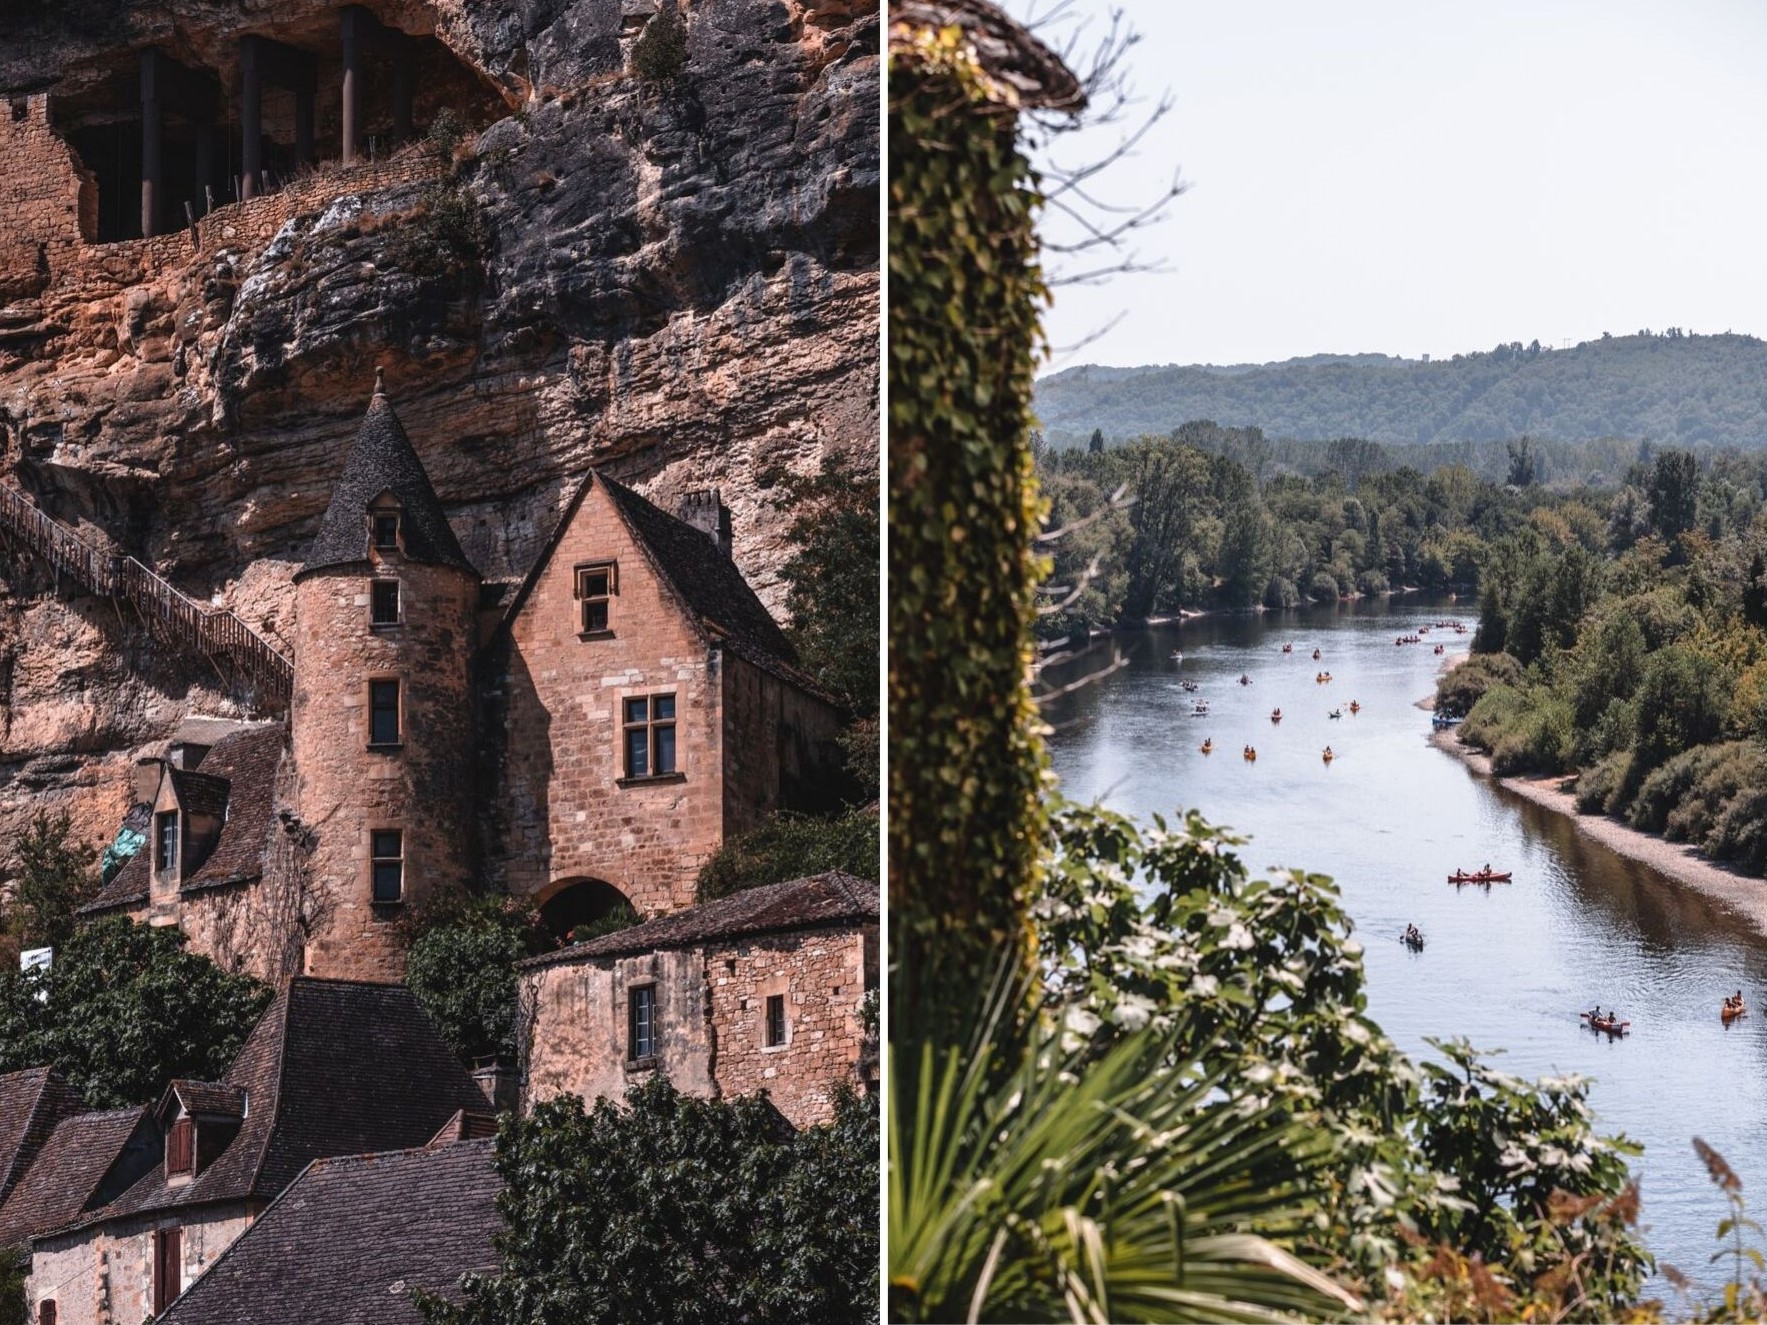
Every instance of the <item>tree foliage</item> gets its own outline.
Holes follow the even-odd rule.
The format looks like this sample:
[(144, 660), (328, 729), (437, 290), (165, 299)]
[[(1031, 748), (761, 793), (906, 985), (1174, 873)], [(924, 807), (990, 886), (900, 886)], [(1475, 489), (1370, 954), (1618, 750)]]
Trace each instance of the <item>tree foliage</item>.
[(498, 1235), (499, 1272), (467, 1277), (461, 1304), (421, 1295), (420, 1307), (429, 1325), (691, 1325), (746, 1321), (761, 1325), (841, 1325), (875, 1319), (879, 1252), (877, 1219), (878, 1133), (875, 1103), (849, 1094), (839, 1100), (833, 1123), (794, 1134), (763, 1094), (718, 1102), (681, 1095), (660, 1074), (631, 1089), (624, 1100), (602, 1099), (589, 1110), (571, 1094), (543, 1101), (528, 1118), (506, 1116), (497, 1140), (497, 1167), (506, 1185), (497, 1202), (508, 1228)]
[(795, 550), (779, 572), (787, 587), (786, 605), (793, 622), (789, 633), (807, 669), (855, 718), (873, 718), (879, 710), (879, 512), (876, 479), (862, 472), (848, 456), (828, 454), (815, 475), (807, 478), (783, 472), (772, 475), (779, 493), (774, 502), (793, 515), (787, 534)]
[(55, 1067), (94, 1109), (152, 1102), (173, 1077), (219, 1080), (271, 998), (271, 990), (247, 976), (224, 972), (208, 959), (185, 951), (185, 935), (174, 927), (140, 925), (124, 917), (109, 917), (78, 928), (57, 948), (51, 968), (0, 972), (0, 1072), (47, 1064)]
[(452, 899), (420, 920), (408, 950), (406, 982), (449, 1046), (464, 1061), (517, 1053), (517, 978), (514, 963), (541, 950), (538, 915), (513, 898), (494, 896)]
[(101, 883), (95, 853), (80, 848), (71, 841), (71, 817), (65, 812), (56, 817), (40, 809), (23, 835), (15, 841), (15, 897), (2, 927), (16, 936), (23, 947), (59, 947), (74, 930), (77, 909), (95, 895)]
[(785, 812), (773, 816), (755, 830), (726, 840), (700, 869), (696, 900), (703, 903), (752, 888), (838, 869), (858, 877), (877, 881), (879, 870), (878, 817), (874, 808), (853, 808), (832, 819)]

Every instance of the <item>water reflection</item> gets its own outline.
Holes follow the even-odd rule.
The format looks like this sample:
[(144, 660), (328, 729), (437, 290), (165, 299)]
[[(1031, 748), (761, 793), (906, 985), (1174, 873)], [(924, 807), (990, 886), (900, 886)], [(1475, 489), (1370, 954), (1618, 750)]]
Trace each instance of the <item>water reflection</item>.
[[(1335, 876), (1367, 949), (1371, 1011), (1408, 1052), (1423, 1054), (1425, 1037), (1465, 1036), (1481, 1047), (1505, 1049), (1504, 1067), (1530, 1076), (1576, 1070), (1598, 1078), (1593, 1100), (1603, 1125), (1647, 1144), (1640, 1170), (1651, 1246), (1660, 1256), (1691, 1272), (1704, 1264), (1721, 1207), (1688, 1143), (1697, 1132), (1723, 1151), (1747, 1183), (1767, 1185), (1767, 961), (1749, 924), (1704, 895), (1682, 888), (1578, 832), (1567, 819), (1472, 775), (1460, 762), (1428, 746), (1428, 716), (1416, 707), (1442, 663), (1430, 646), (1444, 639), (1450, 654), (1464, 652), (1470, 637), (1424, 632), (1422, 645), (1394, 646), (1394, 637), (1457, 614), (1470, 621), (1470, 607), (1401, 599), (1269, 616), (1211, 619), (1119, 639), (1129, 666), (1063, 700), (1048, 716), (1058, 725), (1050, 746), (1066, 794), (1141, 816), (1190, 807), (1253, 838), (1243, 852), (1250, 866), (1297, 865)], [(1633, 1021), (1630, 1036), (1611, 1041), (1579, 1024), (1576, 1013), (1598, 1003)], [(1455, 888), (1445, 876), (1487, 862), (1516, 876), (1512, 884)], [(1718, 1015), (1722, 997), (1741, 987), (1756, 1010), (1727, 1028)], [(1422, 928), (1428, 947), (1414, 955), (1397, 939), (1407, 922)], [(1055, 679), (1070, 680), (1109, 657), (1097, 649)], [(1208, 717), (1190, 716), (1197, 698), (1210, 704)], [(1255, 764), (1239, 757), (1248, 742), (1258, 748)]]

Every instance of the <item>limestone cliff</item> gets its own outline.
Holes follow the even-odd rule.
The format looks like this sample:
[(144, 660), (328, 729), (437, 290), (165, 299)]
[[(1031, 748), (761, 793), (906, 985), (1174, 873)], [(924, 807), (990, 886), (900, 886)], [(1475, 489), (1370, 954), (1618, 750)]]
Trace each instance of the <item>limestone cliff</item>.
[[(229, 110), (237, 94), (240, 36), (258, 31), (319, 48), (338, 20), (334, 0), (23, 0), (0, 11), (0, 126), (41, 147), (0, 158), (0, 475), (96, 543), (139, 558), (196, 600), (227, 606), (279, 645), (291, 639), (291, 570), (315, 529), (379, 366), (465, 549), (489, 579), (517, 577), (530, 566), (575, 478), (599, 465), (667, 506), (688, 489), (719, 485), (734, 514), (738, 565), (776, 610), (785, 515), (771, 506), (762, 471), (776, 463), (807, 471), (830, 449), (874, 458), (877, 434), (879, 79), (877, 0), (696, 0), (686, 5), (687, 65), (675, 80), (646, 81), (628, 72), (631, 47), (654, 8), (650, 0), (394, 0), (370, 6), (378, 23), (429, 40), (439, 54), (419, 73), (416, 130), (456, 103), (473, 132), (450, 154), (419, 144), (367, 171), (307, 171), (272, 195), (199, 217), (195, 232), (100, 244), (93, 195), (109, 177), (78, 153), (124, 115), (138, 52), (150, 45), (215, 82)], [(149, 641), (111, 601), (59, 591), (39, 563), (0, 537), (0, 840), (37, 806), (67, 806), (88, 842), (109, 839), (128, 797), (128, 765), (189, 708), (226, 712), (231, 702), (200, 663)], [(60, 106), (85, 116), (85, 140), (22, 137)]]

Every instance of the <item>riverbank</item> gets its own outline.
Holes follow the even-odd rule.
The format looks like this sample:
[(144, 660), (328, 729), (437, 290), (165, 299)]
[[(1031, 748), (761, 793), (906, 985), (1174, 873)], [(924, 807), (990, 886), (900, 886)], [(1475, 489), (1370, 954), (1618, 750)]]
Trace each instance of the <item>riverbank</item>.
[(1453, 729), (1431, 732), (1429, 744), (1463, 761), (1475, 774), (1492, 780), (1504, 789), (1568, 818), (1578, 831), (1620, 855), (1639, 862), (1674, 881), (1705, 894), (1747, 921), (1758, 934), (1767, 938), (1767, 880), (1746, 875), (1703, 857), (1690, 845), (1670, 842), (1605, 816), (1579, 814), (1574, 797), (1564, 786), (1573, 779), (1559, 776), (1498, 778), (1493, 774), (1488, 757), (1462, 744)]

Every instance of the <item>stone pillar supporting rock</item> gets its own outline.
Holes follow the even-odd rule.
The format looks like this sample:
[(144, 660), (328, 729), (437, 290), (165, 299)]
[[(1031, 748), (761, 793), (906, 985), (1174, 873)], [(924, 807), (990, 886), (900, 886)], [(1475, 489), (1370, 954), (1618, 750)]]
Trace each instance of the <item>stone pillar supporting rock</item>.
[(240, 39), (240, 49), (242, 80), (242, 106), (241, 123), (242, 145), (242, 174), (240, 197), (248, 200), (258, 194), (262, 167), (262, 77), (258, 37), (246, 36)]
[(154, 234), (157, 209), (163, 185), (162, 143), (163, 129), (160, 101), (161, 65), (163, 58), (158, 50), (149, 47), (141, 52), (140, 64), (142, 143), (141, 198), (141, 233), (144, 238)]
[(368, 11), (358, 5), (349, 5), (340, 10), (342, 45), (341, 53), (342, 73), (342, 160), (345, 165), (355, 164), (360, 146), (363, 63), (372, 19)]

